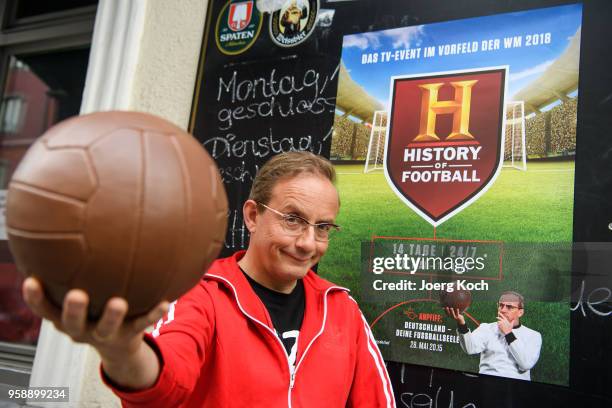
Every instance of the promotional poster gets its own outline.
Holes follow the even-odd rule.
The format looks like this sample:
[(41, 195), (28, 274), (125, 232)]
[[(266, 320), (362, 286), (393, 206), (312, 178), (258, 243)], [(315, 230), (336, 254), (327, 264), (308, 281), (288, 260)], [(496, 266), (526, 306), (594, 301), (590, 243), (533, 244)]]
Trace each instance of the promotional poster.
[[(338, 222), (343, 228), (319, 266), (323, 276), (348, 287), (359, 301), (386, 360), (562, 385), (569, 382), (570, 287), (578, 81), (582, 5), (567, 5), (344, 36), (331, 153), (337, 172), (341, 206)], [(501, 349), (508, 350), (502, 359), (494, 352)]]

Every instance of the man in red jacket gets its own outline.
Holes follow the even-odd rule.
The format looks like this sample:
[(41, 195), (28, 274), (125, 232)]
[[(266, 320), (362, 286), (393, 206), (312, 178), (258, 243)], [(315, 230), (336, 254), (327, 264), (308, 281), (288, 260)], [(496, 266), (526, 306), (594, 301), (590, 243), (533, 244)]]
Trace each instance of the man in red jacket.
[[(394, 397), (384, 363), (366, 321), (347, 291), (317, 276), (309, 269), (318, 262), (327, 249), (330, 236), (340, 229), (334, 222), (339, 209), (339, 198), (334, 185), (335, 171), (328, 161), (310, 153), (294, 152), (276, 156), (260, 169), (243, 209), (245, 223), (250, 233), (249, 248), (229, 258), (217, 260), (197, 286), (172, 304), (162, 303), (148, 315), (133, 322), (123, 322), (128, 306), (124, 299), (114, 298), (108, 302), (102, 318), (94, 325), (86, 324), (87, 294), (79, 290), (72, 290), (67, 294), (61, 311), (54, 309), (45, 299), (39, 282), (30, 278), (24, 284), (24, 298), (34, 311), (51, 321), (74, 340), (91, 344), (100, 353), (102, 378), (122, 400), (124, 406), (238, 407), (251, 406), (282, 407), (341, 407), (346, 406), (395, 407)], [(143, 330), (157, 321), (153, 333), (145, 334)]]

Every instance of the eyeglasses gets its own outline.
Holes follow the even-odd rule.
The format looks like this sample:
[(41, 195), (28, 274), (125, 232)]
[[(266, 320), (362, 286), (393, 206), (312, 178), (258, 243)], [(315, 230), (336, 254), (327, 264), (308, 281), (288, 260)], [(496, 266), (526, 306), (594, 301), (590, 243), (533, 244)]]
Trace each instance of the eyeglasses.
[(327, 242), (334, 233), (340, 230), (340, 226), (332, 223), (311, 223), (302, 217), (292, 214), (286, 214), (272, 208), (264, 204), (258, 203), (258, 204), (278, 215), (282, 218), (281, 225), (285, 233), (291, 236), (301, 236), (307, 229), (310, 226), (314, 227), (315, 236), (315, 240), (322, 242)]
[(498, 303), (498, 309), (503, 310), (505, 307), (508, 311), (512, 311), (516, 309), (522, 309), (522, 307), (509, 304), (505, 303)]

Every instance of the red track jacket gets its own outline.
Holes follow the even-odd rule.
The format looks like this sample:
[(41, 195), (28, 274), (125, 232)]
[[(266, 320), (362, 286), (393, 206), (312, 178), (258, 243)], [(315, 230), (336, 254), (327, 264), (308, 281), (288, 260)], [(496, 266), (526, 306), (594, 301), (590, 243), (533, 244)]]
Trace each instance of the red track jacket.
[(173, 304), (167, 316), (159, 322), (152, 335), (147, 335), (146, 339), (160, 355), (162, 362), (160, 377), (152, 388), (136, 392), (123, 392), (106, 382), (128, 407), (306, 407), (395, 407), (393, 392), (384, 363), (368, 325), (355, 302), (348, 295), (346, 289), (333, 285), (310, 271), (304, 279), (305, 299), (305, 314), (298, 341), (298, 348), (294, 371), (290, 366), (287, 353), (275, 333), (267, 309), (255, 293), (237, 265), (244, 252), (238, 252), (233, 257), (217, 260), (197, 286)]

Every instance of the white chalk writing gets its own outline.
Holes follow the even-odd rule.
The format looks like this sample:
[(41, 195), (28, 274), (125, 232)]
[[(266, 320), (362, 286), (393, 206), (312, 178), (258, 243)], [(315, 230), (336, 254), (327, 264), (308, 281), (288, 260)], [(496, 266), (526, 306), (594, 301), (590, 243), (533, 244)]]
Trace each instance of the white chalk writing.
[(593, 290), (585, 296), (585, 281), (581, 281), (580, 294), (575, 306), (571, 307), (571, 311), (575, 311), (579, 310), (585, 318), (586, 317), (585, 304), (587, 309), (597, 316), (606, 317), (612, 315), (612, 310), (610, 307), (609, 301), (612, 296), (612, 291), (607, 287), (600, 287)]
[[(318, 115), (324, 113), (335, 112), (335, 96), (324, 96), (327, 87), (335, 78), (339, 70), (339, 66), (329, 75), (323, 76), (314, 69), (307, 69), (303, 75), (289, 75), (279, 76), (275, 68), (271, 70), (269, 76), (263, 76), (253, 79), (249, 78), (243, 79), (238, 76), (238, 72), (234, 71), (227, 77), (219, 77), (218, 84), (217, 101), (222, 108), (217, 113), (218, 126), (219, 130), (229, 130), (239, 121), (257, 118), (272, 118), (278, 116), (284, 118), (296, 115), (309, 114)], [(227, 101), (231, 103), (231, 107), (226, 106)]]
[[(402, 392), (400, 395), (400, 401), (403, 407), (410, 408), (442, 408), (444, 403), (440, 398), (443, 390), (442, 386), (438, 386), (434, 396), (431, 395), (430, 392)], [(455, 392), (451, 389), (448, 394), (448, 408), (455, 408)], [(457, 407), (466, 408), (477, 408), (475, 403), (470, 402), (463, 405), (457, 405)], [(405, 365), (402, 363), (400, 379), (400, 383), (404, 385)], [(430, 373), (428, 388), (432, 388), (434, 373), (433, 368)]]

